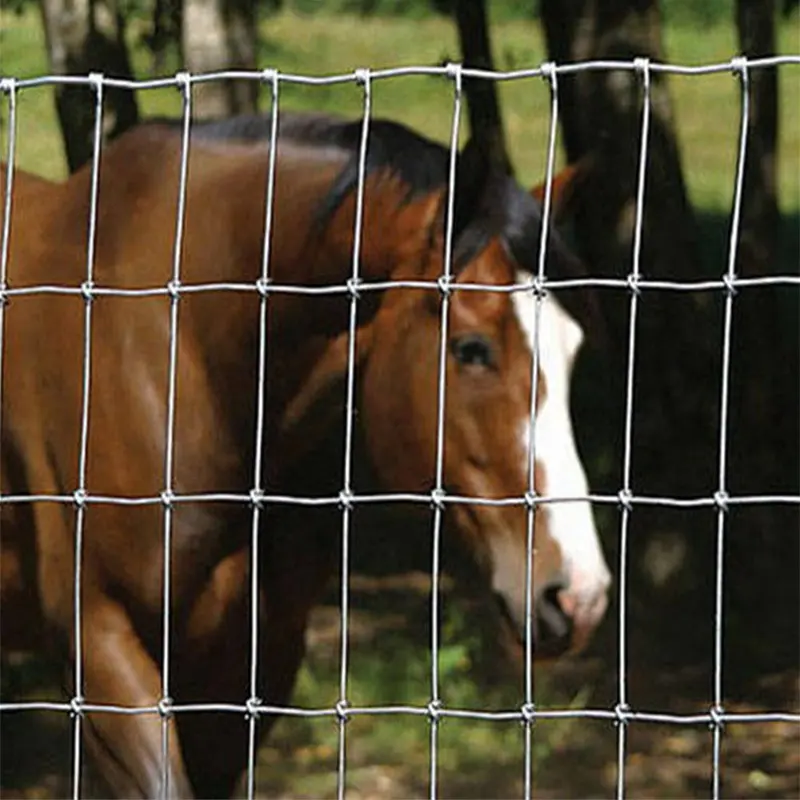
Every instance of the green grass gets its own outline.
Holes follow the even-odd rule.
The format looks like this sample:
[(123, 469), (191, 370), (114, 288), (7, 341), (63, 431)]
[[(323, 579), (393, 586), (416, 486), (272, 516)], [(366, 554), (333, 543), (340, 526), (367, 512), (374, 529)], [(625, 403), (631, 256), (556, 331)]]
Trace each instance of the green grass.
[[(304, 16), (289, 12), (264, 19), (261, 64), (285, 71), (318, 75), (345, 72), (366, 64), (374, 68), (414, 64), (435, 64), (459, 54), (453, 25), (445, 18), (409, 19), (404, 18)], [(678, 133), (690, 195), (698, 208), (726, 212), (732, 195), (739, 110), (738, 82), (729, 74), (698, 77), (670, 78)], [(501, 101), (513, 159), (523, 181), (533, 183), (543, 175), (549, 107), (547, 88), (539, 78), (501, 84)], [(440, 140), (447, 141), (453, 105), (451, 87), (444, 79), (408, 77), (375, 83), (373, 91), (374, 115), (396, 118)], [(18, 162), (21, 167), (54, 177), (65, 175), (63, 153), (54, 115), (51, 89), (45, 88), (21, 92)], [(780, 73), (779, 201), (785, 212), (798, 212), (800, 200), (800, 67), (785, 67)], [(20, 77), (47, 73), (41, 30), (36, 14), (30, 10), (20, 17), (1, 11), (0, 72)], [(668, 60), (689, 65), (728, 60), (736, 51), (735, 33), (730, 25), (712, 24), (699, 31), (696, 26), (670, 25), (664, 31)], [(536, 65), (547, 58), (539, 24), (517, 20), (493, 25), (494, 50), (500, 69)], [(329, 110), (357, 116), (362, 110), (362, 94), (356, 86), (308, 87), (281, 85), (281, 108)], [(139, 93), (143, 114), (178, 113), (180, 100), (175, 90), (153, 90)], [(800, 28), (795, 17), (779, 24), (779, 53), (800, 53)], [(136, 43), (142, 28), (131, 25), (134, 67), (138, 77), (150, 76), (148, 53)]]
[[(427, 795), (430, 757), (430, 724), (424, 716), (369, 716), (357, 716), (347, 724), (347, 764), (348, 788), (358, 796), (414, 797)], [(445, 797), (495, 797), (518, 796), (522, 793), (524, 739), (522, 727), (515, 721), (482, 721), (445, 718), (440, 724), (438, 762), (441, 795)], [(334, 795), (339, 726), (331, 719), (281, 720), (269, 742), (259, 753), (259, 791), (267, 796), (330, 797)], [(424, 709), (430, 697), (430, 665), (423, 641), (413, 641), (405, 631), (384, 632), (369, 646), (356, 642), (351, 647), (351, 665), (348, 696), (353, 707), (409, 705)], [(522, 691), (520, 681), (510, 680), (495, 683), (474, 679), (472, 657), (480, 643), (456, 607), (449, 605), (439, 663), (444, 705), (452, 709), (512, 710), (519, 707)], [(338, 696), (338, 686), (332, 678), (338, 674), (338, 654), (335, 647), (327, 649), (313, 648), (300, 674), (293, 702), (300, 707), (332, 707)], [(555, 720), (538, 726), (532, 745), (532, 757), (541, 781), (549, 757), (575, 729), (576, 720)], [(588, 687), (571, 696), (550, 689), (545, 674), (536, 674), (536, 694), (539, 705), (583, 707), (590, 701)]]

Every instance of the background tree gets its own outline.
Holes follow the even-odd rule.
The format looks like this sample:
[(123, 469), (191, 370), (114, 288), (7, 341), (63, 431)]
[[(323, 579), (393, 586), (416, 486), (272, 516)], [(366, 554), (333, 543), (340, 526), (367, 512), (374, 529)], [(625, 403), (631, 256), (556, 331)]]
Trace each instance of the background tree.
[[(183, 64), (190, 72), (207, 72), (231, 69), (256, 69), (257, 45), (256, 10), (255, 0), (183, 0), (182, 23), (182, 42)], [(255, 81), (212, 81), (197, 85), (193, 91), (193, 105), (195, 117), (203, 119), (222, 117), (242, 113), (255, 112), (257, 104), (258, 85)]]
[[(152, 10), (145, 8), (152, 16), (152, 32), (145, 38), (153, 53), (156, 72), (163, 70), (166, 51), (171, 44), (178, 47), (180, 65), (192, 72), (201, 72), (256, 68), (257, 33), (255, 0), (155, 0)], [(50, 72), (57, 75), (86, 74), (93, 71), (120, 78), (134, 77), (125, 35), (128, 16), (143, 10), (134, 4), (124, 7), (116, 0), (39, 0), (45, 34)], [(94, 104), (86, 87), (58, 86), (55, 93), (57, 110), (70, 171), (74, 171), (91, 158), (94, 123)], [(256, 111), (258, 87), (255, 82), (221, 81), (197, 85), (194, 90), (194, 115), (199, 118), (211, 118)], [(135, 93), (120, 89), (105, 89), (103, 135), (113, 137), (137, 123), (139, 116)]]
[[(762, 273), (770, 268), (777, 252), (780, 222), (776, 190), (777, 131), (778, 125), (777, 71), (773, 68), (751, 70), (749, 77), (751, 112), (748, 121), (748, 154), (745, 167), (740, 248), (740, 263), (748, 269)], [(736, 0), (736, 23), (741, 53), (749, 58), (765, 57), (776, 53), (775, 30), (776, 10), (774, 0)]]
[[(641, 298), (639, 315), (634, 410), (635, 490), (662, 496), (703, 496), (715, 485), (718, 451), (721, 297), (677, 296), (656, 292)], [(631, 270), (643, 97), (641, 76), (629, 71), (588, 71), (559, 77), (560, 125), (568, 163), (587, 157), (593, 166), (574, 202), (574, 234), (591, 274), (626, 276)], [(729, 485), (746, 494), (756, 476), (763, 491), (793, 491), (791, 481), (797, 474), (797, 385), (781, 376), (798, 372), (797, 341), (785, 335), (786, 298), (778, 293), (752, 292), (737, 300), (731, 369), (730, 430)], [(685, 647), (689, 640), (702, 648), (709, 632), (704, 627), (679, 623), (697, 602), (713, 603), (713, 581), (697, 578), (713, 574), (715, 554), (709, 521), (693, 514), (678, 522), (665, 513), (636, 512), (631, 562), (632, 591), (648, 620)], [(640, 268), (646, 276), (685, 280), (719, 276), (725, 265), (708, 263), (699, 242), (718, 221), (697, 221), (686, 192), (667, 79), (651, 72), (651, 113)], [(602, 59), (664, 61), (659, 0), (542, 0), (540, 9), (550, 58), (557, 63)], [(776, 196), (777, 79), (775, 69), (750, 71), (750, 115), (737, 274), (764, 274), (772, 268), (779, 251), (779, 214)], [(728, 603), (731, 642), (752, 641), (755, 630), (765, 624), (753, 593), (764, 588), (761, 579), (780, 570), (766, 551), (751, 552), (755, 535), (767, 536), (774, 545), (770, 552), (794, 551), (781, 532), (798, 527), (796, 510), (767, 507), (740, 512), (729, 524), (729, 585), (735, 585)], [(575, 392), (593, 449), (601, 451), (618, 436), (622, 417), (627, 354), (628, 294), (601, 294), (612, 347), (583, 370), (584, 388)], [(496, 162), (509, 166), (495, 82), (466, 81), (472, 134)], [(752, 57), (775, 53), (773, 0), (737, 0), (736, 17), (742, 54)], [(453, 7), (465, 65), (493, 68), (484, 3), (456, 2)], [(794, 611), (774, 626), (786, 633), (797, 622), (798, 588), (789, 574), (770, 583), (770, 602)], [(621, 483), (617, 468), (595, 476), (612, 493)], [(676, 613), (653, 617), (654, 608), (667, 606)]]
[[(95, 71), (120, 77), (130, 77), (132, 72), (125, 40), (125, 20), (116, 0), (41, 0), (41, 8), (50, 72), (61, 75), (84, 74)], [(94, 121), (94, 106), (87, 88), (72, 86), (58, 86), (55, 91), (56, 103), (69, 168), (72, 172), (91, 158)], [(107, 89), (104, 93), (104, 109), (103, 130), (105, 134), (113, 136), (136, 123), (138, 118), (136, 98), (132, 92), (120, 89)]]
[[(483, 152), (487, 153), (490, 161), (505, 172), (512, 173), (513, 168), (508, 155), (496, 84), (491, 81), (466, 79), (464, 86), (467, 96), (471, 135)], [(490, 70), (494, 69), (485, 0), (455, 0), (454, 14), (458, 32), (462, 61), (465, 66)]]

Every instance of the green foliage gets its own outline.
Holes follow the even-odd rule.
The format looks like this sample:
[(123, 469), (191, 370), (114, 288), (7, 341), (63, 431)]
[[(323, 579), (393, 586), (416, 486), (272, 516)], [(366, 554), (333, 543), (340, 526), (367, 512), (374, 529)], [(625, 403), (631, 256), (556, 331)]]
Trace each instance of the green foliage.
[[(434, 15), (451, 13), (455, 0), (283, 0), (282, 7), (304, 14), (323, 14), (334, 15), (343, 13), (380, 16), (401, 16), (415, 18), (422, 18)], [(703, 24), (723, 22), (734, 18), (733, 0), (662, 0), (662, 10), (666, 21), (680, 23)], [(493, 22), (532, 19), (537, 19), (540, 13), (539, 4), (536, 0), (490, 0), (487, 7)]]
[(734, 21), (734, 5), (733, 0), (662, 0), (661, 5), (664, 20), (668, 23), (691, 24), (709, 24), (730, 21)]
[[(454, 0), (283, 0), (282, 7), (304, 14), (314, 14), (318, 13), (333, 15), (345, 13), (367, 16), (398, 16), (418, 19), (438, 15), (451, 13)], [(538, 15), (538, 4), (531, 0), (493, 0), (489, 4), (489, 11), (492, 20), (530, 19)]]
[[(347, 725), (347, 775), (350, 789), (362, 796), (422, 796), (426, 794), (429, 764), (430, 724), (425, 716), (394, 715), (378, 716), (356, 716)], [(443, 796), (519, 796), (524, 734), (518, 722), (479, 721), (444, 718), (439, 725), (439, 776)], [(352, 707), (406, 705), (424, 709), (430, 698), (430, 653), (424, 625), (418, 625), (418, 599), (398, 598), (398, 603), (410, 602), (408, 628), (376, 633), (376, 640), (366, 645), (352, 641), (348, 695)], [(339, 727), (329, 718), (281, 721), (267, 746), (259, 754), (260, 764), (274, 768), (260, 770), (263, 782), (258, 789), (269, 796), (290, 792), (295, 796), (331, 796), (331, 772), (338, 746)], [(439, 679), (444, 705), (451, 709), (511, 710), (520, 707), (522, 684), (512, 679), (490, 684), (476, 676), (474, 663), (493, 649), (492, 635), (481, 637), (460, 603), (444, 603), (439, 660)], [(338, 653), (319, 648), (311, 650), (301, 671), (293, 699), (294, 705), (311, 708), (331, 705), (337, 698)], [(575, 728), (574, 721), (562, 720), (539, 727), (533, 741), (533, 761), (539, 775)], [(583, 707), (591, 700), (587, 688), (572, 696), (557, 695), (541, 677), (537, 681), (537, 703), (562, 707)]]

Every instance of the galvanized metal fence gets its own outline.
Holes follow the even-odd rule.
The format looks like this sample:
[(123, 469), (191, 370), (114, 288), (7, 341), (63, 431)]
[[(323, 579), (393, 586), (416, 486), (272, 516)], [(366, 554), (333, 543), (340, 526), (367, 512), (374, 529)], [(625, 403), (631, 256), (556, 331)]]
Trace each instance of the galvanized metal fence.
[[(742, 278), (736, 272), (752, 70), (768, 68), (800, 68), (800, 54), (694, 66), (665, 65), (641, 58), (630, 61), (596, 61), (500, 72), (466, 68), (459, 65), (368, 70), (326, 77), (299, 76), (274, 70), (225, 72), (139, 81), (114, 79), (99, 74), (0, 80), (8, 111), (7, 172), (3, 198), (5, 213), (0, 254), (0, 360), (6, 301), (16, 296), (47, 293), (82, 296), (85, 302), (82, 398), (78, 484), (70, 495), (4, 495), (0, 504), (50, 502), (75, 506), (74, 636), (75, 640), (74, 689), (68, 702), (0, 702), (0, 714), (48, 710), (70, 714), (74, 725), (72, 796), (80, 797), (82, 772), (81, 722), (91, 713), (156, 714), (162, 718), (163, 792), (167, 794), (167, 721), (171, 715), (207, 711), (246, 715), (250, 732), (247, 771), (247, 797), (256, 793), (256, 729), (261, 716), (333, 717), (339, 724), (337, 797), (345, 797), (347, 761), (347, 721), (363, 715), (407, 715), (427, 718), (430, 723), (429, 797), (437, 797), (439, 723), (446, 718), (517, 721), (524, 726), (524, 797), (532, 795), (532, 729), (537, 720), (569, 718), (607, 720), (617, 726), (617, 798), (626, 796), (626, 740), (630, 724), (647, 722), (684, 726), (710, 726), (714, 736), (709, 776), (711, 796), (720, 797), (720, 753), (724, 725), (773, 722), (800, 723), (800, 713), (730, 713), (723, 706), (723, 599), (726, 520), (729, 508), (760, 504), (800, 504), (800, 494), (731, 496), (726, 488), (732, 319), (737, 292), (760, 286), (780, 286), (791, 292), (800, 289), (800, 275), (788, 274)], [(577, 287), (615, 288), (629, 294), (629, 311), (622, 486), (617, 494), (564, 497), (538, 496), (533, 488), (534, 436), (529, 447), (529, 489), (524, 497), (495, 499), (455, 496), (445, 491), (443, 480), (445, 369), (450, 293), (473, 290), (532, 293), (540, 305), (545, 292)], [(551, 92), (544, 213), (537, 273), (524, 283), (507, 287), (451, 284), (456, 155), (465, 78), (498, 81), (545, 79)], [(738, 152), (726, 269), (717, 280), (650, 280), (641, 275), (641, 248), (649, 139), (651, 78), (655, 73), (696, 76), (728, 72), (740, 83), (741, 107)], [(534, 703), (531, 570), (534, 510), (538, 505), (577, 500), (620, 507), (619, 558), (616, 576), (618, 599), (618, 694), (613, 708), (539, 709)], [(717, 509), (712, 691), (707, 712), (692, 714), (657, 713), (631, 707), (628, 701), (628, 552), (630, 515), (635, 506)], [(637, 494), (632, 488), (633, 392), (636, 379), (638, 306), (642, 293), (651, 292), (718, 292), (724, 295), (717, 488), (711, 497), (660, 497)], [(559, 77), (582, 71), (625, 70), (640, 80), (644, 95), (638, 166), (632, 270), (625, 278), (548, 279), (545, 266), (559, 107)], [(524, 690), (519, 707), (504, 711), (452, 708), (443, 705), (439, 667), (440, 569), (442, 518), (446, 505), (459, 503), (522, 505), (528, 510)], [(352, 485), (355, 376), (355, 338), (358, 304), (364, 293), (411, 286), (441, 291), (435, 486), (429, 494), (356, 494)], [(437, 282), (364, 282), (360, 277), (365, 175), (374, 83), (409, 75), (443, 76), (452, 82), (453, 94), (444, 270)], [(424, 706), (352, 706), (348, 700), (350, 527), (353, 508), (359, 504), (388, 502), (427, 504), (433, 507), (431, 582), (430, 701)], [(281, 285), (270, 280), (279, 93), (283, 84), (318, 86), (350, 83), (361, 86), (363, 102), (351, 278), (344, 284), (319, 287)], [(271, 504), (338, 505), (341, 509), (341, 627), (338, 701), (330, 708), (272, 707), (261, 702), (257, 689), (259, 621), (258, 604), (259, 523), (264, 507)], [(350, 299), (344, 474), (341, 492), (333, 497), (276, 496), (265, 492), (262, 444), (264, 432), (268, 301), (276, 293), (347, 295)], [(180, 299), (191, 292), (254, 291), (260, 298), (254, 484), (249, 494), (178, 494), (173, 481), (177, 347)], [(193, 86), (228, 79), (260, 82), (271, 88), (272, 104), (264, 246), (260, 278), (253, 284), (224, 283), (182, 284), (181, 267)], [(154, 707), (125, 707), (91, 704), (84, 699), (81, 617), (81, 568), (86, 505), (97, 504), (160, 505), (163, 509), (164, 567), (162, 697)], [(177, 504), (204, 501), (239, 502), (252, 507), (250, 695), (239, 704), (176, 704), (170, 697), (172, 515)], [(131, 289), (97, 286), (94, 275), (103, 92), (112, 87), (139, 91), (168, 87), (179, 89), (183, 102), (181, 162), (171, 281), (165, 286)], [(15, 288), (7, 283), (12, 213), (18, 96), (31, 88), (50, 85), (87, 86), (94, 94), (95, 120), (86, 276), (81, 286), (41, 285)], [(102, 296), (150, 297), (159, 295), (170, 297), (169, 360), (163, 492), (153, 497), (100, 496), (91, 492), (86, 479), (91, 379), (92, 299)], [(532, 374), (537, 376), (538, 342), (533, 357)], [(536, 419), (532, 392), (531, 423)]]

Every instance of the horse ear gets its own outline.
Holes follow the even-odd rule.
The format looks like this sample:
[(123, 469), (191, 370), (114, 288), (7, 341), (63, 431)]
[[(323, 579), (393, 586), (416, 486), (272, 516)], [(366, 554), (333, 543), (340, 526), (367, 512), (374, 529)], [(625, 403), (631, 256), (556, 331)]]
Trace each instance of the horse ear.
[[(551, 217), (554, 223), (559, 223), (569, 216), (574, 208), (579, 188), (585, 181), (593, 169), (593, 158), (588, 155), (569, 165), (553, 176), (551, 200)], [(531, 190), (531, 194), (540, 204), (544, 203), (546, 187), (546, 182), (536, 186)]]

